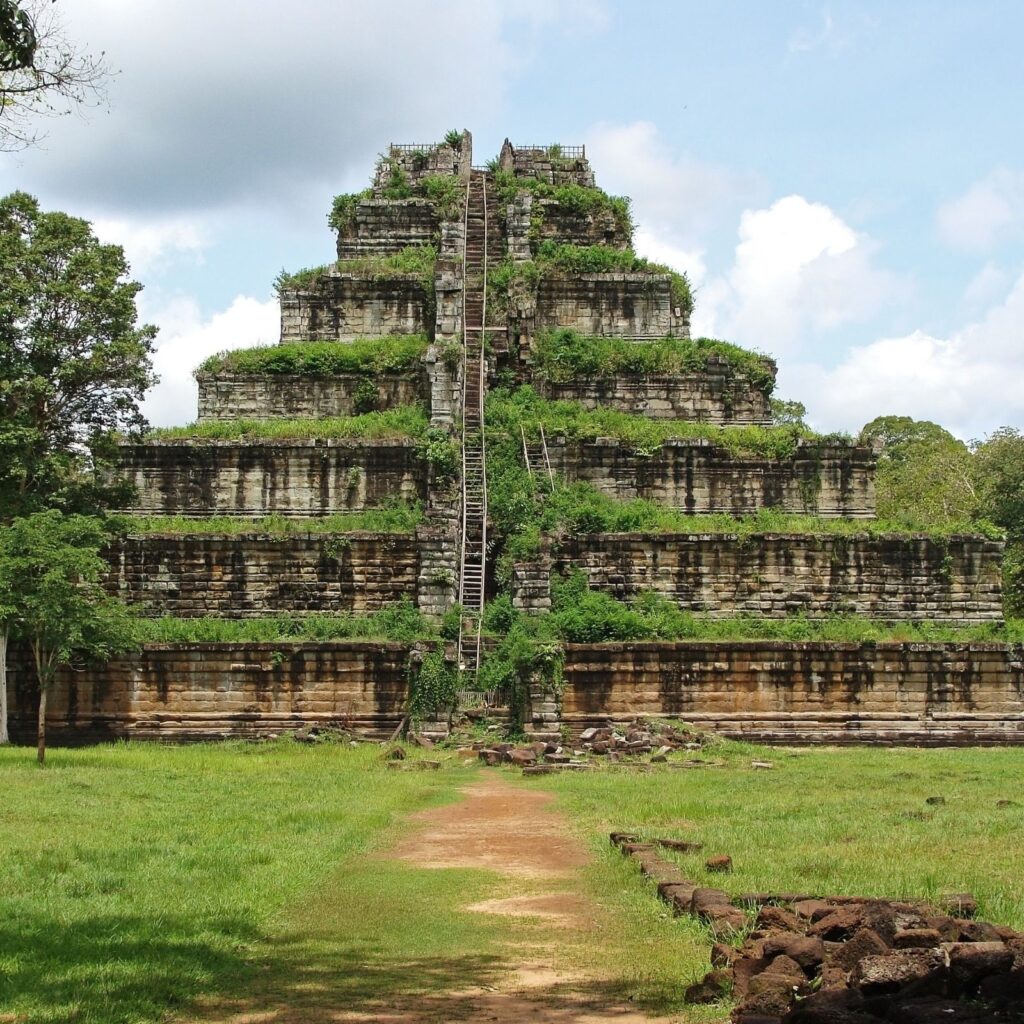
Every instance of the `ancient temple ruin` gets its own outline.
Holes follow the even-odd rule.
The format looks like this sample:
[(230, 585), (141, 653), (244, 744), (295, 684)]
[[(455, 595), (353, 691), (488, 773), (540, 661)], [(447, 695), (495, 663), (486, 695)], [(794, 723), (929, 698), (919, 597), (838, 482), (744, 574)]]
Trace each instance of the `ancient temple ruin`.
[[(552, 604), (552, 581), (582, 571), (591, 587), (625, 601), (652, 593), (699, 617), (819, 618), (850, 613), (883, 622), (999, 623), (1001, 541), (970, 535), (937, 537), (864, 531), (547, 530), (519, 561), (506, 557), (507, 531), (495, 518), (494, 452), (520, 459), (527, 505), (574, 483), (619, 503), (640, 499), (683, 515), (746, 517), (765, 509), (825, 520), (873, 520), (875, 452), (841, 437), (795, 436), (772, 426), (769, 402), (776, 366), (766, 357), (690, 338), (691, 297), (684, 276), (634, 255), (628, 204), (599, 190), (583, 147), (506, 144), (486, 168), (475, 167), (470, 133), (452, 133), (440, 144), (390, 145), (365, 193), (337, 198), (330, 219), (337, 236), (337, 262), (280, 279), (281, 359), (270, 348), (247, 360), (228, 354), (199, 368), (198, 429), (124, 444), (120, 467), (138, 489), (138, 516), (289, 518), (289, 531), (133, 532), (109, 551), (109, 587), (153, 616), (255, 618), (273, 615), (370, 614), (409, 599), (433, 623), (458, 605), (456, 629), (442, 644), (470, 695), (497, 640), (482, 625), (485, 605), (503, 595), (518, 614), (544, 615)], [(1024, 667), (1020, 650), (1007, 644), (726, 640), (564, 644), (560, 686), (528, 679), (522, 726), (537, 736), (555, 736), (633, 714), (669, 714), (751, 739), (812, 741), (1015, 742), (1024, 738)], [(409, 642), (358, 640), (148, 644), (140, 654), (66, 674), (51, 702), (53, 735), (173, 737), (254, 736), (315, 724), (389, 735), (405, 715), (417, 657)], [(322, 529), (324, 518), (397, 505), (419, 508), (416, 525), (401, 531)], [(29, 680), (21, 673), (14, 721), (27, 720)], [(678, 360), (669, 367), (643, 363), (654, 347)], [(451, 708), (436, 708), (429, 727), (442, 733)], [(602, 346), (613, 362), (586, 362)], [(617, 432), (601, 433), (613, 413)]]

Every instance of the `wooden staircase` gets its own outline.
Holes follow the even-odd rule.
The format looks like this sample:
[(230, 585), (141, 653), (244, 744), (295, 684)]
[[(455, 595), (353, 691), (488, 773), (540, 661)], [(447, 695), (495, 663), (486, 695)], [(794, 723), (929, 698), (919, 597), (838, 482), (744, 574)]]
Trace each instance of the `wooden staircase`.
[(484, 435), (484, 401), (486, 389), (486, 363), (485, 346), (487, 261), (488, 251), (488, 192), (486, 174), (473, 169), (468, 186), (465, 219), (465, 250), (463, 284), (464, 370), (463, 379), (462, 494), (462, 504), (459, 600), (463, 610), (458, 647), (458, 664), (470, 683), (475, 682), (481, 659), (481, 624), (484, 598), (487, 543), (487, 506), (486, 451)]

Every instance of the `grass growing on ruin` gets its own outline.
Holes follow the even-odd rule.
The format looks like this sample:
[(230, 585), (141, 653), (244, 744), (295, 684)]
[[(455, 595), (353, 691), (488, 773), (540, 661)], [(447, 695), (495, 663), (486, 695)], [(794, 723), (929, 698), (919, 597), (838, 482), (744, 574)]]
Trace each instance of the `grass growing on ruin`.
[[(606, 771), (580, 777), (554, 776), (532, 783), (552, 790), (606, 864), (622, 857), (606, 848), (609, 830), (635, 830), (645, 836), (665, 836), (704, 842), (700, 854), (676, 855), (689, 878), (734, 892), (781, 891), (929, 899), (949, 891), (971, 891), (979, 898), (981, 918), (1024, 928), (1024, 890), (1019, 869), (1019, 838), (1024, 822), (1019, 780), (1024, 767), (1023, 749), (830, 749), (784, 750), (722, 742), (701, 755), (726, 765), (692, 770), (656, 770), (646, 774)], [(703, 870), (704, 859), (719, 853), (733, 856), (735, 873), (715, 876)], [(749, 762), (757, 757), (775, 763), (772, 771), (753, 771)], [(944, 805), (927, 805), (930, 796), (945, 797)]]
[(548, 439), (561, 435), (573, 441), (590, 441), (600, 438), (611, 438), (622, 442), (641, 455), (653, 455), (665, 442), (675, 440), (702, 440), (725, 449), (734, 456), (753, 456), (772, 459), (783, 459), (793, 456), (801, 440), (822, 443), (849, 443), (848, 436), (839, 434), (821, 435), (796, 424), (777, 426), (720, 426), (683, 420), (655, 420), (610, 409), (587, 410), (578, 402), (544, 400), (531, 386), (525, 385), (512, 390), (501, 388), (490, 391), (487, 400), (487, 423), (494, 433), (503, 433), (519, 444), (521, 427), (529, 440), (538, 439), (542, 425)]
[(247, 374), (272, 375), (297, 375), (325, 377), (337, 374), (357, 374), (369, 376), (403, 373), (418, 367), (429, 343), (425, 336), (395, 336), (386, 338), (360, 339), (350, 342), (297, 342), (230, 350), (208, 357), (195, 372), (215, 375)]
[[(471, 872), (419, 872), (390, 865), (377, 868), (365, 854), (390, 839), (389, 830), (411, 810), (454, 797), (461, 772), (387, 772), (377, 745), (302, 747), (288, 740), (264, 745), (197, 745), (184, 748), (139, 744), (52, 751), (47, 770), (38, 771), (25, 749), (0, 748), (4, 795), (0, 813), (0, 1018), (49, 1024), (73, 1020), (83, 1024), (136, 1024), (163, 1021), (203, 992), (243, 998), (271, 970), (294, 981), (314, 966), (300, 929), (314, 918), (331, 922), (329, 965), (359, 994), (388, 983), (358, 968), (359, 962), (388, 962), (421, 956), (440, 965), (444, 957), (474, 951), (483, 957), (498, 928), (481, 915), (456, 914), (455, 896), (481, 887)], [(418, 981), (427, 989), (440, 980), (425, 973)], [(308, 899), (309, 912), (295, 909)]]
[(383, 507), (316, 517), (288, 517), (277, 515), (254, 518), (217, 515), (194, 518), (179, 516), (141, 516), (124, 518), (123, 532), (134, 535), (163, 534), (178, 536), (267, 534), (274, 536), (317, 534), (340, 534), (363, 531), (377, 533), (410, 533), (425, 520), (421, 503), (405, 504), (396, 503)]
[(421, 437), (427, 432), (429, 421), (421, 406), (398, 406), (381, 412), (371, 412), (349, 417), (254, 420), (214, 421), (175, 427), (154, 428), (146, 437), (151, 440), (166, 440), (199, 438), (220, 440), (307, 439), (377, 439)]
[(404, 599), (368, 616), (333, 615), (323, 614), (266, 616), (252, 619), (203, 617), (189, 618), (164, 617), (138, 620), (139, 642), (160, 643), (245, 642), (278, 642), (352, 640), (385, 640), (411, 643), (417, 640), (437, 638), (437, 628), (426, 621), (411, 599)]
[(571, 383), (582, 379), (588, 383), (619, 378), (623, 376), (674, 375), (706, 371), (713, 360), (724, 359), (732, 372), (742, 375), (756, 388), (770, 395), (775, 385), (774, 365), (768, 357), (716, 339), (667, 338), (642, 343), (619, 338), (589, 337), (567, 329), (538, 331), (534, 347), (535, 369), (538, 376), (553, 383)]

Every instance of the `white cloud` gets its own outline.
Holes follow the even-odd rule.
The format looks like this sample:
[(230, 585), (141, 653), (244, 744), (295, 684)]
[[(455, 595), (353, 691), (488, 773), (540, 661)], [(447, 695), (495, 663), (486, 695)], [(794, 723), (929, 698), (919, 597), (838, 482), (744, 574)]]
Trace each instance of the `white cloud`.
[(1024, 424), (1024, 393), (1019, 384), (1024, 375), (1024, 347), (1020, 343), (1020, 325), (1024, 320), (1024, 277), (1022, 273), (1007, 297), (979, 320), (944, 339), (918, 331), (905, 336), (884, 338), (850, 350), (843, 361), (832, 370), (808, 363), (780, 367), (780, 385), (785, 393), (805, 398), (812, 421), (821, 428), (855, 430), (878, 415), (897, 414), (936, 421), (964, 439), (981, 436), (1002, 425)]
[(204, 321), (195, 302), (187, 298), (177, 299), (157, 310), (147, 310), (143, 302), (140, 312), (140, 321), (156, 323), (160, 328), (153, 365), (161, 382), (148, 393), (143, 404), (143, 412), (152, 424), (158, 426), (182, 424), (195, 421), (197, 410), (197, 388), (192, 372), (208, 356), (223, 350), (276, 342), (279, 336), (279, 307), (276, 299), (262, 302), (247, 296), (237, 296), (228, 308)]
[(823, 333), (845, 324), (868, 319), (905, 287), (895, 276), (874, 266), (875, 244), (855, 231), (827, 206), (794, 194), (777, 200), (767, 209), (747, 210), (741, 215), (734, 264), (725, 274), (708, 282), (696, 309), (694, 333), (723, 335), (740, 344), (782, 355), (798, 351), (810, 335)]
[(192, 218), (178, 217), (153, 219), (100, 217), (93, 220), (94, 233), (101, 242), (118, 244), (123, 247), (134, 277), (142, 277), (166, 268), (167, 264), (176, 257), (184, 256), (201, 263), (203, 251), (210, 245), (209, 228)]
[(749, 200), (757, 185), (755, 177), (682, 155), (673, 154), (660, 138), (656, 127), (652, 122), (638, 121), (626, 124), (597, 123), (586, 132), (587, 156), (600, 177), (598, 183), (610, 192), (630, 195), (634, 200), (634, 217), (649, 238), (691, 250), (702, 233), (717, 224), (729, 208)]
[(941, 206), (937, 215), (937, 224), (940, 235), (948, 243), (959, 248), (978, 251), (989, 250), (1006, 235), (1020, 231), (1024, 226), (1024, 173), (1000, 167), (973, 185), (961, 196)]
[(987, 262), (970, 281), (964, 291), (963, 299), (969, 306), (978, 307), (988, 306), (1007, 291), (1010, 281), (1008, 274), (991, 262)]

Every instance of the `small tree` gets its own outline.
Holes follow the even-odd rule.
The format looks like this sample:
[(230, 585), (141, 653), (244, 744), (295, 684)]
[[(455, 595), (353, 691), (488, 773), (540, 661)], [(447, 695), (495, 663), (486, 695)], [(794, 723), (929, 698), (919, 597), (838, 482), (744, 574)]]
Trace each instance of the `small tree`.
[(35, 199), (22, 192), (0, 198), (0, 521), (49, 507), (91, 513), (106, 506), (124, 505), (131, 492), (106, 480), (97, 470), (112, 451), (115, 435), (141, 430), (145, 424), (138, 407), (146, 389), (156, 382), (150, 362), (156, 328), (136, 325), (135, 299), (141, 285), (127, 279), (128, 268), (120, 246), (100, 244), (86, 221), (58, 212), (41, 212)]
[[(110, 538), (105, 525), (100, 519), (48, 510), (15, 520), (0, 532), (0, 614), (5, 614), (5, 621), (30, 648), (39, 685), (37, 735), (39, 764), (45, 763), (47, 698), (58, 670), (78, 658), (106, 659), (137, 645), (134, 621), (123, 604), (105, 594), (100, 581), (107, 567), (98, 550)], [(6, 692), (6, 679), (1, 679), (0, 686)]]

